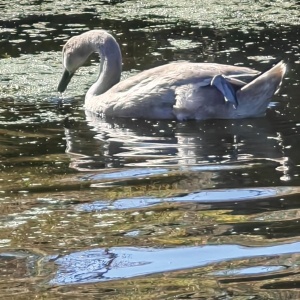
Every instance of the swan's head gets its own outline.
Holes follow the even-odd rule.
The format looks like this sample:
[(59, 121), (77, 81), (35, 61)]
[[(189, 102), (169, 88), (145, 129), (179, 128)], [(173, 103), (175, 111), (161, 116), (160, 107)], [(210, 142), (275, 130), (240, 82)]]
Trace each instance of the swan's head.
[(93, 86), (93, 93), (98, 95), (106, 91), (119, 81), (122, 67), (122, 59), (120, 49), (118, 44), (114, 38), (110, 34), (103, 30), (91, 30), (69, 39), (63, 48), (63, 61), (64, 71), (58, 86), (58, 92), (64, 92), (66, 89), (72, 77), (78, 68), (82, 66), (91, 54), (95, 52), (99, 53), (101, 62), (99, 76), (97, 82)]
[(58, 86), (58, 92), (64, 92), (66, 89), (71, 79), (75, 73), (77, 69), (83, 65), (92, 51), (87, 47), (87, 43), (85, 43), (84, 39), (79, 39), (80, 36), (75, 36), (68, 40), (68, 41), (63, 48), (62, 54), (63, 58), (63, 65), (64, 69), (63, 74)]

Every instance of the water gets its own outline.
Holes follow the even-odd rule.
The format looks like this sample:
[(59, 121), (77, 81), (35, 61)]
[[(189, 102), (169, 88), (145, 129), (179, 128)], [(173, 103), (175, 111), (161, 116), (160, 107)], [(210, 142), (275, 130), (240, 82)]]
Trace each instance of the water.
[[(0, 254), (0, 299), (133, 299), (300, 299), (299, 286), (299, 145), (300, 112), (299, 103), (299, 5), (298, 1), (264, 3), (255, 1), (159, 1), (34, 1), (2, 1), (0, 52)], [(69, 37), (92, 28), (108, 29), (119, 41), (123, 55), (123, 78), (152, 67), (176, 60), (203, 61), (243, 65), (263, 70), (275, 59), (284, 58), (288, 63), (288, 71), (279, 94), (273, 98), (266, 117), (258, 119), (188, 122), (133, 120), (96, 118), (82, 109), (85, 91), (95, 79), (98, 68), (98, 59), (95, 55), (74, 77), (62, 100), (56, 91), (61, 74), (61, 48)]]

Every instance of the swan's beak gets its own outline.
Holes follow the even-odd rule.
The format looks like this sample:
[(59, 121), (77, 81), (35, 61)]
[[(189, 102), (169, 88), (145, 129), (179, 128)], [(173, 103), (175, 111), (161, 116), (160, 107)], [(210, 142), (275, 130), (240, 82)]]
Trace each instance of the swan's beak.
[(64, 70), (63, 74), (58, 86), (58, 92), (63, 93), (66, 89), (72, 77), (73, 77), (74, 73), (70, 73), (68, 70)]

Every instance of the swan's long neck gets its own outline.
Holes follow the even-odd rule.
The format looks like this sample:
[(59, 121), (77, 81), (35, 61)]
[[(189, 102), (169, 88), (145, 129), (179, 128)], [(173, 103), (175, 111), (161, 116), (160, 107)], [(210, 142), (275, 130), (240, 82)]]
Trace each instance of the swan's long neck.
[[(94, 34), (89, 40), (89, 44), (92, 48), (92, 52), (98, 52), (100, 56), (100, 68), (99, 75), (97, 80), (89, 89), (84, 100), (89, 101), (93, 97), (104, 93), (108, 90), (114, 85), (120, 81), (121, 72), (122, 68), (122, 58), (120, 49), (118, 44), (114, 38), (111, 35), (104, 31), (98, 31), (98, 34)], [(97, 33), (97, 31), (94, 32)]]

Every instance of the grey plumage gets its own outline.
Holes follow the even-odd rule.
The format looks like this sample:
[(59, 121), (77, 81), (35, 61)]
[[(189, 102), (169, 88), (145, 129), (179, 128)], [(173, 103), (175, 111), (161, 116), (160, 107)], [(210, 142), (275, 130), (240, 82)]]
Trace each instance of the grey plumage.
[(71, 38), (63, 48), (63, 54), (64, 74), (57, 89), (61, 92), (65, 90), (71, 78), (75, 72), (93, 52), (98, 52), (100, 56), (100, 72), (97, 80), (89, 89), (85, 98), (85, 108), (97, 114), (104, 114), (109, 116), (142, 118), (147, 119), (176, 119), (180, 120), (193, 119), (229, 119), (253, 117), (258, 117), (264, 115), (271, 98), (279, 88), (286, 70), (286, 64), (281, 61), (265, 73), (260, 74), (260, 72), (249, 68), (219, 64), (207, 63), (176, 62), (164, 65), (144, 71), (120, 82), (122, 60), (121, 53), (118, 43), (110, 34), (103, 30), (92, 30)]

